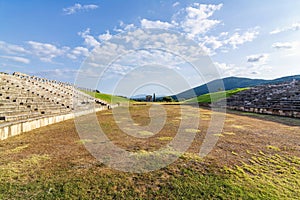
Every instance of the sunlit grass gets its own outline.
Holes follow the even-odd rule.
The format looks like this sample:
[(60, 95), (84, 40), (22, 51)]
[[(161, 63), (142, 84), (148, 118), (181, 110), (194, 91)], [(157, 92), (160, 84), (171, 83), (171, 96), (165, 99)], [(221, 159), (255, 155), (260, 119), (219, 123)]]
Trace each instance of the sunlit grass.
[(215, 102), (222, 99), (229, 97), (242, 91), (249, 89), (250, 88), (239, 88), (235, 89), (226, 91), (222, 91), (218, 92), (205, 94), (185, 101), (183, 102), (187, 103), (195, 102), (202, 103), (208, 103)]

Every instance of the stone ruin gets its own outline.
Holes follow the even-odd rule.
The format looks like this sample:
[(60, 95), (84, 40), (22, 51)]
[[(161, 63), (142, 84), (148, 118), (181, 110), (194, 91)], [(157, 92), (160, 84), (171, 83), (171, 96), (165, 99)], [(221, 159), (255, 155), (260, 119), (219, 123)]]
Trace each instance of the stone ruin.
[(87, 105), (95, 103), (104, 106), (108, 103), (92, 97), (79, 90), (73, 85), (37, 77), (15, 72), (13, 75), (5, 74), (0, 74), (0, 121), (13, 121), (23, 119), (32, 118), (37, 116), (53, 114), (67, 113), (72, 111), (75, 109), (86, 109)]
[(294, 80), (291, 82), (287, 82), (276, 84), (271, 84), (258, 86), (251, 88), (248, 90), (242, 91), (234, 95), (227, 99), (227, 108), (235, 110), (250, 112), (266, 114), (285, 116), (292, 117), (300, 118), (300, 80)]
[[(61, 116), (73, 113), (84, 113), (90, 110), (100, 110), (112, 107), (100, 99), (97, 99), (81, 91), (75, 86), (71, 84), (46, 79), (28, 75), (26, 74), (16, 72), (11, 75), (6, 73), (0, 73), (0, 139), (2, 139), (9, 136), (9, 134), (13, 135), (12, 130), (8, 130), (4, 131), (4, 129), (7, 125), (16, 124), (20, 122), (27, 122), (35, 119), (48, 118), (52, 116)], [(19, 132), (24, 132), (25, 127), (21, 127)]]

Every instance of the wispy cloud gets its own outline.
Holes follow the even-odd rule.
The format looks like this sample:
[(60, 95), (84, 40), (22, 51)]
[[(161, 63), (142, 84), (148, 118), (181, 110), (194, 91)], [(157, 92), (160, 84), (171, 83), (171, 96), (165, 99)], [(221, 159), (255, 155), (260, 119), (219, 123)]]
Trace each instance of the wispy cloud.
[(247, 56), (247, 62), (252, 63), (256, 63), (260, 62), (261, 63), (265, 63), (268, 58), (268, 54), (255, 54), (257, 55), (253, 55)]
[(172, 7), (175, 7), (180, 5), (180, 3), (178, 2), (176, 2), (172, 4)]
[(12, 44), (2, 41), (0, 41), (0, 50), (1, 50), (7, 53), (12, 54), (28, 53), (28, 51), (23, 47), (19, 45)]
[(48, 62), (52, 62), (52, 59), (58, 56), (61, 56), (65, 54), (70, 48), (68, 47), (64, 47), (60, 48), (55, 46), (56, 45), (46, 43), (42, 43), (33, 41), (28, 41), (27, 43), (29, 44), (32, 54), (33, 54), (39, 57), (41, 61)]
[(253, 30), (247, 31), (243, 33), (239, 33), (237, 32), (235, 33), (224, 42), (230, 45), (235, 49), (236, 49), (238, 45), (244, 44), (246, 42), (250, 42), (254, 40), (257, 36), (259, 33), (259, 31), (255, 29), (256, 30)]
[(75, 60), (82, 56), (85, 57), (87, 57), (89, 54), (89, 50), (87, 48), (78, 46), (79, 47), (76, 47), (70, 51), (67, 55), (67, 57), (73, 60)]
[(213, 63), (215, 67), (217, 67), (220, 72), (222, 77), (224, 77), (233, 76), (238, 74), (242, 71), (244, 71), (244, 69), (233, 64), (221, 63), (219, 62), (215, 62)]
[(296, 31), (300, 30), (300, 22), (296, 22), (298, 23), (295, 23), (289, 26), (281, 28), (278, 28), (270, 32), (270, 34), (277, 34), (283, 32), (292, 31)]
[(82, 5), (78, 3), (77, 3), (72, 6), (65, 8), (63, 8), (63, 10), (64, 14), (69, 15), (74, 14), (81, 11), (87, 11), (96, 9), (100, 6), (92, 4), (86, 5)]
[(163, 22), (159, 20), (155, 21), (147, 20), (148, 19), (143, 19), (139, 22), (141, 22), (141, 27), (144, 28), (153, 28), (168, 29), (174, 26), (174, 25), (167, 22)]
[(274, 43), (272, 46), (273, 48), (278, 49), (291, 49), (296, 45), (294, 43), (290, 42), (276, 42), (278, 43)]
[(78, 72), (79, 71), (75, 69), (65, 68), (55, 68), (57, 69), (53, 69), (38, 71), (32, 72), (31, 74), (38, 76), (47, 78), (53, 80), (62, 80), (60, 79), (69, 80), (74, 80)]
[(30, 60), (26, 58), (17, 56), (0, 56), (0, 58), (6, 59), (21, 63), (25, 64), (29, 64), (30, 62)]

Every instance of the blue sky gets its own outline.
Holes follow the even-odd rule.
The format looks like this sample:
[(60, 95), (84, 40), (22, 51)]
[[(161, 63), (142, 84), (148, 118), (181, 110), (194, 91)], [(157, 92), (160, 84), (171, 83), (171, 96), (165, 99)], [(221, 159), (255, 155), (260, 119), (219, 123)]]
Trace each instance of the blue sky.
[[(8, 1), (0, 0), (0, 22), (1, 26), (0, 37), (0, 71), (11, 73), (17, 71), (64, 81), (74, 82), (77, 72), (86, 67), (87, 71), (96, 70), (89, 73), (100, 75), (96, 73), (104, 73), (105, 78), (91, 79), (91, 81), (98, 80), (97, 84), (85, 85), (91, 87), (96, 87), (107, 94), (117, 91), (115, 87), (120, 81), (127, 74), (133, 72), (136, 67), (133, 63), (144, 64), (144, 70), (135, 70), (139, 73), (153, 71), (140, 79), (145, 80), (146, 76), (156, 76), (157, 64), (166, 66), (169, 61), (173, 64), (162, 70), (162, 75), (157, 77), (156, 81), (163, 79), (172, 71), (176, 72), (170, 82), (176, 84), (176, 73), (180, 74), (187, 82), (187, 86), (177, 87), (159, 93), (170, 93), (196, 86), (218, 77), (234, 76), (271, 79), (284, 76), (300, 74), (300, 1), (292, 0), (269, 0), (257, 1), (236, 0), (170, 1), (127, 0), (61, 1), (30, 1), (12, 0)], [(111, 47), (111, 39), (120, 48), (117, 38), (121, 35), (128, 40), (128, 34), (137, 32), (138, 29), (153, 28), (175, 32), (193, 41), (207, 54), (219, 74), (215, 76), (209, 76), (204, 72), (200, 77), (195, 77), (192, 68), (179, 62), (173, 63), (176, 58), (170, 54), (155, 51), (147, 52), (148, 58), (145, 58), (145, 52), (128, 54), (118, 61), (105, 73), (94, 64), (94, 68), (85, 66), (90, 63), (94, 48), (100, 48), (98, 55), (99, 59), (106, 59), (106, 54), (110, 49), (104, 51), (105, 47)], [(144, 90), (135, 88), (137, 93), (152, 92), (148, 85)], [(142, 62), (150, 58), (156, 60), (154, 65)], [(183, 55), (190, 56), (190, 51), (177, 50)], [(112, 59), (122, 51), (118, 51), (111, 53), (109, 58)], [(168, 40), (167, 32), (162, 39)], [(99, 68), (104, 64), (99, 61)], [(142, 84), (137, 81), (132, 84)], [(132, 60), (130, 65), (127, 60)], [(208, 66), (204, 71), (209, 71)], [(135, 61), (131, 57), (135, 55)], [(155, 40), (159, 40), (156, 36)], [(119, 91), (123, 95), (127, 95)]]

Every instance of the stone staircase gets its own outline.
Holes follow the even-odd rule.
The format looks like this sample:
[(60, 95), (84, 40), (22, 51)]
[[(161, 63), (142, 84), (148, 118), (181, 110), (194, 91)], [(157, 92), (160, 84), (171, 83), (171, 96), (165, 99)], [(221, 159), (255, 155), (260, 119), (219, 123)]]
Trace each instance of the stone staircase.
[(16, 72), (12, 75), (4, 73), (0, 73), (0, 123), (22, 120), (45, 116), (54, 115), (82, 111), (97, 107), (110, 106), (105, 102), (94, 98), (77, 89), (74, 85), (55, 81), (28, 75)]

